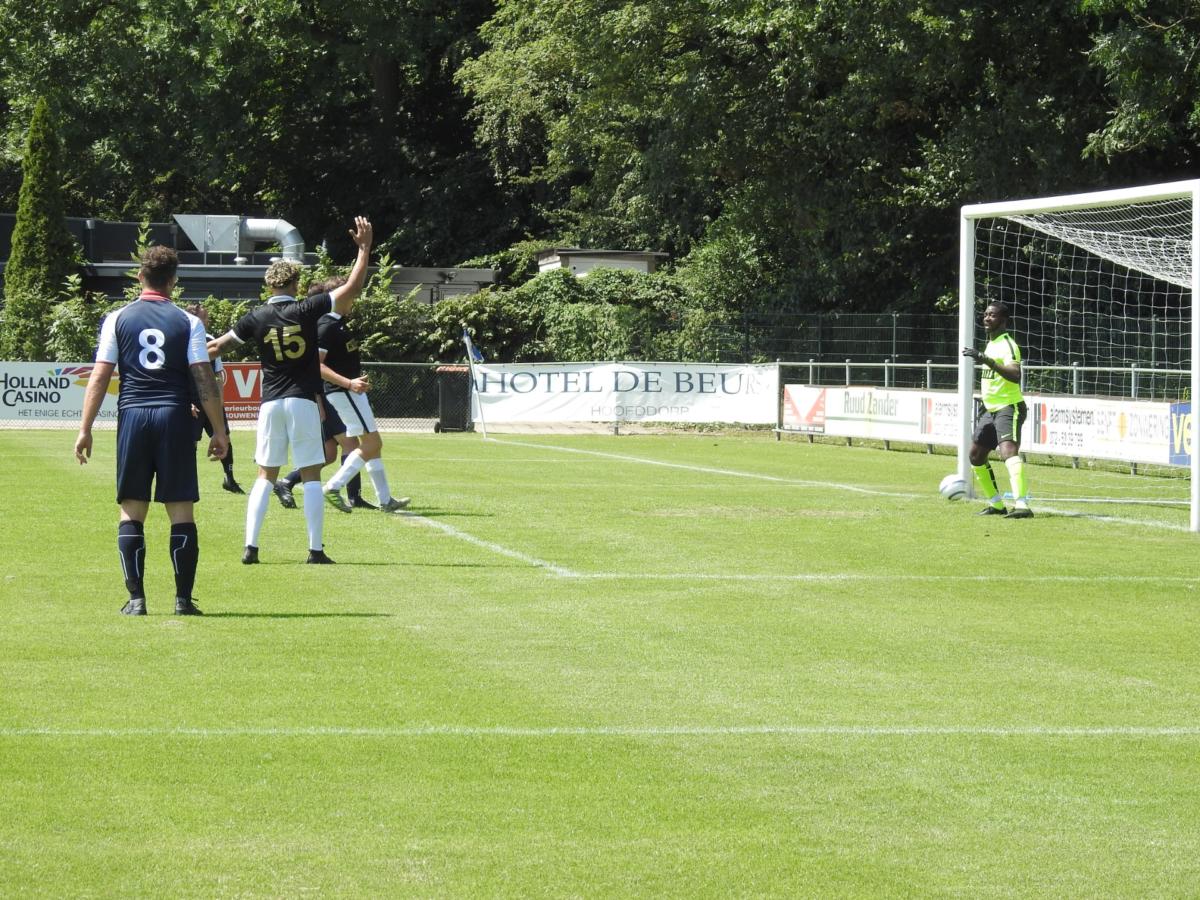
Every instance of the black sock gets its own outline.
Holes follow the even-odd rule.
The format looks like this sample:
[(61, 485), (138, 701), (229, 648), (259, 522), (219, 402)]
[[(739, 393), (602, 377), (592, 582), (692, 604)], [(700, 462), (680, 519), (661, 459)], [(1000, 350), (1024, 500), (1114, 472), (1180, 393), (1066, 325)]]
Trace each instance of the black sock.
[(144, 598), (143, 578), (145, 553), (144, 526), (141, 522), (128, 520), (119, 522), (118, 533), (118, 550), (124, 575), (125, 584), (131, 598)]
[(227, 452), (222, 461), (223, 466), (228, 477), (233, 481), (234, 448), (233, 450), (232, 434), (229, 428), (228, 420), (226, 417), (225, 422), (226, 432), (228, 440)]
[(176, 596), (180, 598), (190, 598), (195, 579), (199, 554), (197, 529), (195, 523), (180, 523), (171, 526), (170, 543), (171, 560), (174, 568), (176, 587)]
[[(346, 486), (348, 499), (352, 503), (361, 497), (361, 473), (356, 473)], [(346, 462), (349, 454), (343, 454), (341, 458), (342, 465)]]
[(280, 482), (290, 490), (294, 488), (301, 480), (301, 474), (299, 469), (295, 469), (283, 477)]

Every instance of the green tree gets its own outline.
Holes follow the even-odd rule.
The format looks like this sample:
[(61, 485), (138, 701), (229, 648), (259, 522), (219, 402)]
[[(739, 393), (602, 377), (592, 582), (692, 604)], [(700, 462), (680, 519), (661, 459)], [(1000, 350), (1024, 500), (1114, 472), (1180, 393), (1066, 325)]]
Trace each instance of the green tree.
[[(1102, 185), (1112, 169), (1082, 155), (1090, 133), (1105, 120), (1103, 86), (1088, 62), (1092, 22), (1074, 5), (1015, 0), (1002, 6), (904, 0), (840, 0), (810, 4), (781, 0), (690, 0), (668, 5), (644, 0), (543, 0), (529, 4), (503, 3), (481, 33), (488, 49), (460, 69), (459, 78), (474, 100), (478, 131), (498, 178), (541, 182), (549, 218), (564, 238), (591, 245), (662, 249), (701, 269), (715, 298), (727, 298), (731, 311), (752, 312), (758, 307), (843, 308), (928, 307), (954, 286), (957, 207), (965, 202)], [(721, 259), (734, 262), (732, 291), (721, 273)], [(756, 275), (743, 267), (750, 259), (764, 267)]]
[(17, 133), (31, 114), (33, 96), (50, 96), (64, 115), (63, 138), (73, 164), (68, 190), (72, 205), (102, 218), (163, 221), (172, 212), (210, 212), (285, 217), (298, 227), (312, 246), (326, 239), (336, 256), (349, 250), (345, 222), (363, 212), (373, 219), (381, 247), (407, 265), (440, 265), (506, 245), (520, 237), (510, 203), (501, 195), (473, 141), (465, 99), (451, 78), (458, 62), (475, 48), (475, 28), (491, 13), (491, 0), (347, 3), (318, 0), (165, 0), (151, 5), (139, 0), (56, 0), (32, 6), (17, 0), (0, 0), (0, 107), (9, 114), (0, 120), (0, 209), (17, 157)]
[(1082, 6), (1096, 25), (1090, 56), (1094, 65), (1103, 73), (1111, 102), (1106, 122), (1091, 136), (1088, 152), (1106, 160), (1127, 159), (1154, 166), (1157, 157), (1168, 165), (1156, 164), (1165, 171), (1178, 170), (1180, 177), (1192, 177), (1200, 145), (1200, 76), (1195, 63), (1200, 47), (1200, 10), (1191, 0), (1162, 0), (1150, 4), (1144, 0), (1083, 0)]
[(26, 138), (18, 206), (12, 239), (12, 250), (4, 272), (5, 309), (0, 338), (0, 355), (9, 359), (37, 360), (45, 358), (49, 333), (49, 318), (51, 306), (65, 288), (68, 276), (75, 270), (76, 246), (65, 225), (64, 209), (60, 186), (62, 179), (59, 142), (48, 105), (43, 98), (35, 107)]

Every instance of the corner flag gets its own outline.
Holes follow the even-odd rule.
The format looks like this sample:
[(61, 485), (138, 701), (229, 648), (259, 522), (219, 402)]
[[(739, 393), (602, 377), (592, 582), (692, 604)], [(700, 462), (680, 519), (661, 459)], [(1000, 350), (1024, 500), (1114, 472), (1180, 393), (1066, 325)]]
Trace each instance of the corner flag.
[(480, 363), (484, 362), (484, 357), (482, 353), (473, 343), (466, 327), (464, 327), (462, 332), (464, 344), (466, 348), (469, 361), (476, 363)]
[(476, 381), (474, 368), (475, 364), (484, 362), (484, 355), (472, 342), (468, 329), (464, 325), (462, 333), (463, 340), (467, 353), (467, 360), (471, 378), (471, 398), (473, 410), (478, 412), (478, 419), (481, 426), (483, 438), (487, 439), (486, 423), (483, 414), (482, 403), (476, 393), (475, 388)]

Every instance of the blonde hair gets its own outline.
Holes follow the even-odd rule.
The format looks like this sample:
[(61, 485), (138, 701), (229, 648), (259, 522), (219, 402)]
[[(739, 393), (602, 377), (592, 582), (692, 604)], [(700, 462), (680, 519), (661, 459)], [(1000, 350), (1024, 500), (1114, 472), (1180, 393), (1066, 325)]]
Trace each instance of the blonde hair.
[(264, 276), (264, 281), (268, 286), (276, 289), (285, 288), (299, 277), (305, 267), (302, 263), (292, 260), (278, 260), (270, 264)]

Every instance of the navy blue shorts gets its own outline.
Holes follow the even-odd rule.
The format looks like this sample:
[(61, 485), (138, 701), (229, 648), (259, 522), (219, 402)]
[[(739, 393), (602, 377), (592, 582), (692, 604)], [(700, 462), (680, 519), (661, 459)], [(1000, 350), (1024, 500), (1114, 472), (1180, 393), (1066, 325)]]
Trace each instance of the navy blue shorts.
[(325, 414), (325, 418), (323, 424), (323, 437), (326, 441), (334, 439), (337, 436), (346, 433), (347, 428), (340, 416), (332, 404), (328, 402), (322, 397), (322, 404)]
[[(196, 502), (199, 498), (194, 434), (195, 422), (187, 406), (164, 406), (126, 409), (119, 412), (117, 431), (117, 501), (130, 500), (153, 501), (165, 503), (189, 501)], [(150, 491), (152, 482), (154, 487), (153, 498)]]

